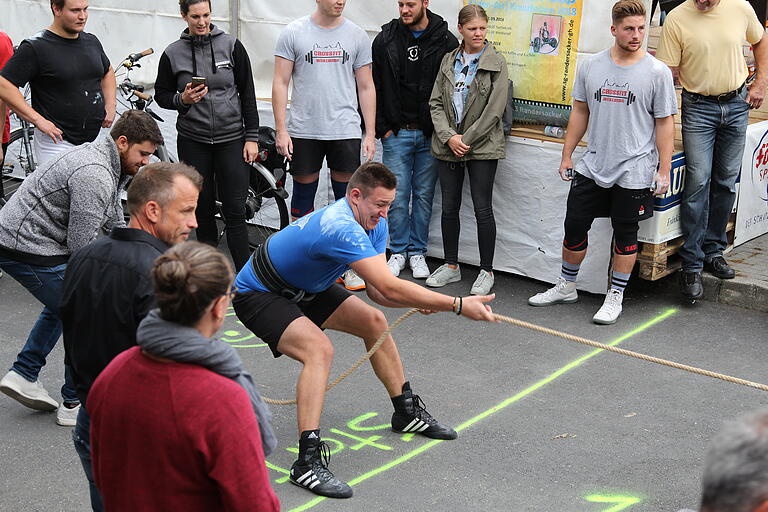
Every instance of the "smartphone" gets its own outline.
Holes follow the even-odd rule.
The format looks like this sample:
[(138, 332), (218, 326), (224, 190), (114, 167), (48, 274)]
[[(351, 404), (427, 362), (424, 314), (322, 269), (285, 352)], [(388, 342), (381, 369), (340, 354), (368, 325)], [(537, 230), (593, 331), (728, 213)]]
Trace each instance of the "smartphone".
[(191, 80), (191, 86), (193, 89), (199, 87), (197, 86), (203, 85), (203, 86), (207, 85), (207, 80), (205, 77), (201, 77), (193, 76)]

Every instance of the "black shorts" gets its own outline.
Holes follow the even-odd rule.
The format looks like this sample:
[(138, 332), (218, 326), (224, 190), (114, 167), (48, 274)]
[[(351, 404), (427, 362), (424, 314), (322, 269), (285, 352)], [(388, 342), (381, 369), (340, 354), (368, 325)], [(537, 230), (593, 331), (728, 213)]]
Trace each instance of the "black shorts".
[(329, 288), (317, 294), (310, 300), (293, 303), (281, 296), (270, 292), (254, 292), (238, 293), (233, 300), (233, 306), (239, 321), (270, 347), (275, 359), (283, 354), (276, 349), (282, 335), (291, 323), (298, 318), (305, 317), (320, 327), (352, 293), (341, 286), (334, 284)]
[(334, 171), (353, 173), (361, 165), (361, 139), (323, 140), (292, 138), (293, 146), (293, 154), (290, 166), (290, 174), (301, 175), (312, 174), (321, 171), (324, 157), (327, 161), (328, 168)]
[(649, 188), (639, 189), (628, 189), (615, 185), (610, 188), (602, 188), (593, 180), (574, 171), (574, 177), (572, 181), (567, 201), (567, 208), (566, 217), (592, 220), (596, 218), (608, 217), (615, 221), (633, 223), (649, 218), (653, 215), (653, 205), (654, 197)]

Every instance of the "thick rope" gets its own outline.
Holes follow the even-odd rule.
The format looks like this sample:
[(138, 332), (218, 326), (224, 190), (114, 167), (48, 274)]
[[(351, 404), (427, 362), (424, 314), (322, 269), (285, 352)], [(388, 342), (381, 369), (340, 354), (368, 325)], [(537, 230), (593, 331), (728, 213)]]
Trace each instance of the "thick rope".
[[(744, 386), (764, 391), (768, 391), (767, 385), (671, 361), (608, 345), (584, 338), (498, 314), (492, 315), (499, 321), (557, 337), (603, 350), (674, 368)], [(411, 309), (395, 321), (389, 327), (377, 340), (370, 350), (335, 380), (327, 386), (326, 391), (333, 388), (359, 368), (364, 363), (369, 360), (381, 345), (400, 324), (419, 310)], [(264, 398), (265, 402), (275, 405), (290, 405), (295, 404), (297, 400), (279, 400)]]

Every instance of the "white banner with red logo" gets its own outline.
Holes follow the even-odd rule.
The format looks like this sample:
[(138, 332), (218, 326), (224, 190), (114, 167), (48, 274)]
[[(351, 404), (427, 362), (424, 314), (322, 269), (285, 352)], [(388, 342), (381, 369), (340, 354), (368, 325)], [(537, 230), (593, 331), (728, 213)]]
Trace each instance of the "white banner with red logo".
[(734, 245), (737, 246), (763, 234), (768, 233), (768, 120), (748, 126), (745, 149), (742, 164), (735, 231)]

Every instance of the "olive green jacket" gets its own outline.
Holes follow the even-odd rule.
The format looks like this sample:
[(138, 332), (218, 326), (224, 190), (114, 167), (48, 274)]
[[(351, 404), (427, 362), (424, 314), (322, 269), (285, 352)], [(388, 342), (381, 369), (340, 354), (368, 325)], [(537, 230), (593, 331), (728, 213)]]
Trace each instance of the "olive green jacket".
[[(431, 152), (437, 158), (445, 161), (488, 160), (505, 158), (505, 136), (502, 119), (507, 102), (508, 84), (508, 73), (506, 61), (503, 56), (489, 43), (479, 60), (477, 73), (470, 86), (461, 126), (456, 125), (453, 104), (453, 95), (455, 83), (454, 62), (460, 47), (445, 55), (441, 63), (439, 72), (432, 91), (429, 105), (434, 128), (431, 144)], [(462, 141), (472, 148), (463, 158), (456, 157), (446, 142), (455, 134), (462, 134)]]

